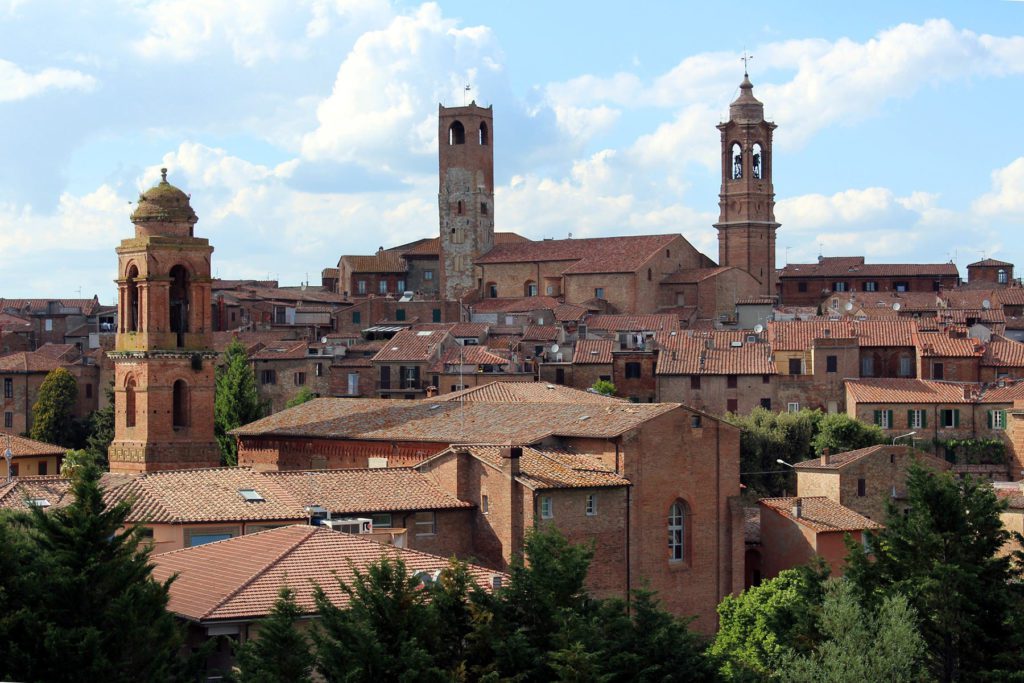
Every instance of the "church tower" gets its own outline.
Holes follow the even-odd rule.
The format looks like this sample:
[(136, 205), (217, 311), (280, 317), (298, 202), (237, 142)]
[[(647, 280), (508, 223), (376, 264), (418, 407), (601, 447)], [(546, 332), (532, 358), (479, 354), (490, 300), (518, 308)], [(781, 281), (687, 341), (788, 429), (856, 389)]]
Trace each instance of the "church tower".
[(439, 105), (439, 169), (440, 291), (445, 299), (457, 299), (468, 292), (478, 288), (474, 272), (475, 259), (490, 250), (494, 243), (493, 124), (492, 107), (479, 107), (475, 101), (466, 106), (449, 108)]
[(772, 180), (772, 134), (777, 125), (764, 119), (763, 104), (753, 96), (751, 82), (745, 72), (738, 99), (731, 103), (729, 120), (716, 126), (721, 132), (722, 181), (720, 195), (720, 219), (714, 226), (719, 232), (719, 265), (736, 267), (747, 271), (761, 283), (760, 292), (767, 295), (776, 295), (775, 257), (777, 224), (774, 214), (774, 192)]
[(193, 228), (198, 219), (185, 193), (168, 183), (164, 168), (161, 182), (141, 195), (131, 220), (135, 227), (135, 237), (122, 240), (118, 249), (118, 326), (114, 351), (108, 354), (115, 364), (115, 435), (108, 453), (111, 472), (129, 473), (199, 467), (217, 467), (220, 463), (219, 448), (214, 436), (215, 351), (211, 349), (211, 248), (207, 239), (194, 237)]

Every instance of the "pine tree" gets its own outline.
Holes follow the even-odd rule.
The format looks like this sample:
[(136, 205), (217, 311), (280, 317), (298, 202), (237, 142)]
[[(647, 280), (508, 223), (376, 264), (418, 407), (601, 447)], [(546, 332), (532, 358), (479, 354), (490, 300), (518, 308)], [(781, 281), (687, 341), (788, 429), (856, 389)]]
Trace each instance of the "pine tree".
[(233, 466), (237, 464), (237, 443), (234, 436), (230, 435), (229, 431), (258, 419), (266, 413), (257, 393), (254, 371), (249, 364), (245, 349), (239, 341), (233, 340), (224, 353), (224, 364), (217, 369), (214, 412), (215, 418), (215, 435), (221, 450), (222, 464)]
[(5, 518), (6, 534), (18, 534), (31, 551), (31, 558), (14, 571), (20, 575), (3, 579), (4, 583), (21, 580), (15, 613), (21, 627), (8, 631), (0, 653), (0, 665), (8, 679), (58, 681), (109, 681), (172, 680), (183, 673), (177, 655), (183, 640), (183, 631), (167, 608), (169, 582), (160, 585), (151, 578), (149, 551), (140, 528), (123, 529), (130, 507), (126, 502), (106, 508), (99, 482), (101, 472), (95, 464), (87, 461), (79, 467), (72, 488), (73, 502), (66, 507), (48, 511), (35, 507), (30, 514)]
[(296, 603), (294, 591), (286, 587), (281, 590), (272, 610), (267, 618), (260, 622), (257, 636), (240, 647), (237, 658), (238, 673), (237, 678), (240, 683), (306, 683), (310, 681), (314, 662), (309, 643), (305, 635), (296, 628), (296, 621), (304, 615)]
[(66, 368), (56, 368), (48, 373), (40, 387), (37, 400), (33, 406), (32, 425), (29, 435), (32, 439), (71, 448), (75, 446), (76, 426), (74, 420), (73, 411), (77, 393), (77, 380)]
[(88, 418), (87, 435), (85, 443), (85, 449), (98, 465), (106, 468), (108, 449), (114, 437), (114, 425), (115, 395), (112, 382), (105, 390), (107, 405), (91, 413)]

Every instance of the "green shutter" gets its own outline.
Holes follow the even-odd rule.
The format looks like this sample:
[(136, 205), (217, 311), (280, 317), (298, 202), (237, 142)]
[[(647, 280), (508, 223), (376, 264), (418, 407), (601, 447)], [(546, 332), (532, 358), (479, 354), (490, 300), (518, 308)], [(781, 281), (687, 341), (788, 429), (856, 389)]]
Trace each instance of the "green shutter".
[(895, 425), (894, 424), (894, 417), (892, 409), (887, 411), (887, 420), (886, 424), (888, 429), (893, 429)]
[(875, 410), (874, 412), (873, 410), (874, 420), (874, 424), (877, 425), (881, 425), (881, 417), (882, 411), (880, 410)]
[(927, 410), (921, 410), (921, 428), (926, 428), (927, 426)]
[(993, 411), (991, 410), (986, 411), (987, 419), (987, 426), (990, 431), (993, 427)]
[(999, 411), (1001, 415), (1001, 429), (1006, 429), (1007, 427), (1006, 411), (1004, 410), (1000, 410), (1002, 411)]
[(907, 413), (907, 428), (913, 428), (913, 419), (914, 411), (912, 410), (908, 410)]
[(958, 429), (959, 425), (959, 412), (961, 412), (957, 409), (953, 409), (953, 427)]

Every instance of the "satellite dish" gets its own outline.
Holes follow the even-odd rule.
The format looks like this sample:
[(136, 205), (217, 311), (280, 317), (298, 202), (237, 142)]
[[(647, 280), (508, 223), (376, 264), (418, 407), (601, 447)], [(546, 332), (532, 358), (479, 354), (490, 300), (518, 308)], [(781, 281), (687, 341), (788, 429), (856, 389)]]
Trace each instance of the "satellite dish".
[(557, 344), (553, 344), (551, 347), (551, 351), (552, 353), (556, 353), (558, 352), (560, 348)]
[(760, 324), (756, 324), (753, 329), (756, 334), (761, 334), (764, 330), (764, 326)]
[(325, 336), (323, 337), (321, 337), (320, 342), (324, 344), (326, 344), (328, 340), (329, 339)]
[(986, 299), (982, 301), (982, 307), (984, 310), (988, 310), (991, 308), (991, 304), (990, 300)]
[(853, 303), (851, 302), (847, 302), (844, 307), (846, 311), (849, 311), (853, 309)]
[(902, 308), (901, 303), (897, 302), (896, 302), (892, 304), (892, 308), (894, 311), (898, 311)]

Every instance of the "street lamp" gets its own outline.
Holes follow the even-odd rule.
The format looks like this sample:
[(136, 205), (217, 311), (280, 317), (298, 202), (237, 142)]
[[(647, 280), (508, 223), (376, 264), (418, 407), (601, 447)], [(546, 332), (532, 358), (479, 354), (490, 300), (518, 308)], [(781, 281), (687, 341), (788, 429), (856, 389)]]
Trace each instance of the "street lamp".
[(916, 431), (911, 431), (911, 432), (894, 437), (892, 441), (892, 445), (895, 445), (897, 440), (902, 438), (909, 437), (914, 435), (918, 432)]
[(795, 469), (795, 466), (787, 462), (780, 458), (775, 460), (778, 463), (786, 466)]

